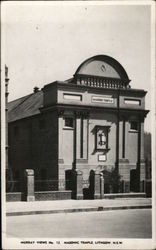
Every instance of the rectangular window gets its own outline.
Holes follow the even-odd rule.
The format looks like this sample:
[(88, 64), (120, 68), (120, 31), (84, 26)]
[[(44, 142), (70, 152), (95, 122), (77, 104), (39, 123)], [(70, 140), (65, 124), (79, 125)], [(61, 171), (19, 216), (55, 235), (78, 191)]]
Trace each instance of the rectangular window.
[(73, 128), (73, 118), (71, 117), (65, 117), (64, 120), (64, 127), (67, 128)]
[(68, 94), (64, 93), (63, 95), (64, 99), (70, 100), (81, 101), (82, 101), (82, 95), (70, 94)]
[(124, 99), (125, 104), (132, 105), (139, 105), (137, 106), (141, 105), (141, 100), (135, 99)]
[(133, 132), (138, 131), (138, 122), (134, 121), (131, 121), (130, 124), (130, 131), (135, 131)]

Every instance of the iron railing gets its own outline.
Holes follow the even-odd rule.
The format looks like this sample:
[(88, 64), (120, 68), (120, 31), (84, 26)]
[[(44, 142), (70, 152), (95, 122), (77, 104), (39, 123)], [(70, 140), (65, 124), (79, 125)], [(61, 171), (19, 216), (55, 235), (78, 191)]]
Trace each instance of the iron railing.
[(50, 179), (46, 180), (35, 180), (35, 191), (52, 191), (65, 190), (69, 190), (69, 180), (53, 180)]
[(7, 193), (12, 192), (21, 192), (21, 183), (22, 185), (21, 181), (17, 180), (7, 180), (6, 183), (6, 191)]
[[(67, 190), (71, 190), (70, 180), (35, 180), (34, 183), (34, 190), (37, 191), (50, 191)], [(7, 193), (14, 192), (22, 192), (22, 181), (16, 180), (8, 180), (10, 181), (6, 181), (6, 191)], [(23, 187), (24, 189), (24, 186)]]

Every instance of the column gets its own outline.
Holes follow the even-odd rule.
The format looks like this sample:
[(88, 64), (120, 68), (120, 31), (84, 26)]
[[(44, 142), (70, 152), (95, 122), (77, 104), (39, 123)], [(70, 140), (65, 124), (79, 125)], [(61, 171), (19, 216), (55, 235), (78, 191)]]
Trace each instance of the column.
[(119, 158), (123, 158), (123, 121), (120, 121), (119, 124)]
[(73, 170), (76, 170), (76, 166), (77, 152), (77, 118), (78, 114), (76, 111), (74, 114), (74, 127), (73, 142)]
[(120, 120), (119, 125), (119, 159), (125, 158), (125, 143), (126, 127), (126, 122), (124, 117), (121, 117), (122, 120)]
[(140, 165), (141, 161), (141, 122), (139, 119), (138, 126), (138, 138), (137, 153), (137, 167), (136, 171), (137, 175), (137, 191), (140, 192), (140, 177), (141, 163)]
[(144, 120), (141, 120), (140, 128), (141, 138), (141, 145), (140, 152), (141, 150), (140, 155), (140, 192), (145, 192), (146, 187), (145, 186), (146, 182), (145, 184), (145, 180), (146, 172), (145, 174), (146, 168), (144, 156)]
[(144, 159), (144, 121), (141, 121), (141, 132), (140, 130), (141, 136), (141, 159)]
[(63, 156), (63, 132), (62, 134), (63, 126), (63, 117), (64, 111), (62, 110), (60, 111), (58, 111), (58, 182), (59, 180), (58, 186), (58, 190), (65, 190), (65, 172), (62, 164), (64, 163)]
[(84, 118), (83, 123), (83, 130), (84, 128), (83, 137), (83, 158), (86, 159), (88, 158), (88, 119), (86, 118)]
[(119, 175), (120, 179), (118, 185), (118, 192), (121, 193), (129, 193), (130, 191), (130, 166), (129, 161), (130, 160), (126, 159), (126, 136), (127, 131), (128, 131), (126, 127), (127, 125), (127, 119), (126, 115), (122, 115), (122, 118), (120, 134), (120, 141), (121, 139), (120, 145), (121, 149), (120, 150), (119, 167)]
[(77, 112), (76, 115), (77, 116), (76, 119), (76, 159), (77, 163), (84, 163), (85, 159), (86, 161), (88, 157), (88, 121), (87, 114), (84, 112)]
[(81, 119), (82, 118), (78, 117), (76, 119), (76, 126), (77, 130), (76, 139), (76, 159), (79, 159), (80, 158), (80, 154), (81, 140), (81, 134), (80, 136), (81, 130)]
[(58, 133), (59, 141), (58, 154), (58, 158), (61, 164), (63, 161), (63, 132), (62, 134), (63, 126), (63, 119), (62, 114), (63, 116), (63, 112), (64, 111), (58, 113)]

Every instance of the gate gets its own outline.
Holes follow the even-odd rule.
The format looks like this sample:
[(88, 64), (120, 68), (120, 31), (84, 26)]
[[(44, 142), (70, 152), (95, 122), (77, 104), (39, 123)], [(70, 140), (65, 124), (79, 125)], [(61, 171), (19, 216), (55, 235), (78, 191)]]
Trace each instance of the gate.
[(137, 171), (134, 169), (130, 171), (130, 191), (135, 192), (137, 192)]

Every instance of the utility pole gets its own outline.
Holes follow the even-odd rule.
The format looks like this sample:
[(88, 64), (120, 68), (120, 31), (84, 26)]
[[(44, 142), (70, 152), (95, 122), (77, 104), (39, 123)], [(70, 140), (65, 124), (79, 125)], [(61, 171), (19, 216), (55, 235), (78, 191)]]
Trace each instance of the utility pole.
[(8, 68), (5, 64), (5, 121), (6, 135), (5, 134), (6, 138), (6, 147), (5, 145), (6, 149), (5, 147), (6, 155), (6, 172), (7, 172), (9, 168), (8, 164), (9, 166), (8, 161), (8, 94), (9, 96), (8, 87), (9, 82), (8, 73)]

